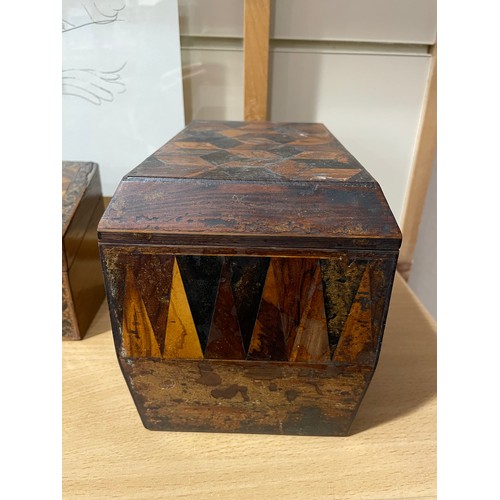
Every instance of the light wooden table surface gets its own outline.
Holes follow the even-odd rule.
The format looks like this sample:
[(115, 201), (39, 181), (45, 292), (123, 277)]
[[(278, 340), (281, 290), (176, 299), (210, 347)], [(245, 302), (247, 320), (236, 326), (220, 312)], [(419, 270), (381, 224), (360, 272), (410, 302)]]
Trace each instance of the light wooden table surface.
[(379, 365), (353, 425), (351, 436), (344, 438), (192, 433), (151, 432), (143, 427), (118, 366), (112, 342), (107, 307), (104, 303), (84, 341), (63, 342), (63, 495), (65, 499), (81, 498), (96, 499), (118, 498), (123, 499), (219, 498), (238, 499), (427, 499), (436, 497), (436, 332), (434, 323), (403, 280), (397, 275)]

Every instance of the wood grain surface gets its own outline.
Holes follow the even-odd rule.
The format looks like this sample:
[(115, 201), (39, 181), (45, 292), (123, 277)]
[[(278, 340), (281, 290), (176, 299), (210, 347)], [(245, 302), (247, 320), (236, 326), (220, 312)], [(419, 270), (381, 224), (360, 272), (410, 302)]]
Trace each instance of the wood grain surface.
[(270, 13), (271, 9), (270, 0), (244, 0), (244, 112), (245, 120), (266, 120), (267, 116), (269, 56)]
[(342, 185), (330, 187), (309, 182), (284, 185), (262, 182), (247, 183), (191, 179), (180, 182), (172, 179), (165, 179), (160, 182), (140, 181), (122, 182), (99, 224), (100, 240), (110, 242), (120, 241), (120, 236), (137, 243), (184, 244), (195, 241), (199, 246), (231, 244), (245, 246), (247, 242), (264, 246), (291, 248), (302, 245), (323, 248), (339, 248), (343, 241), (345, 246), (398, 250), (402, 237), (381, 191), (371, 187), (362, 186), (354, 188)]
[(184, 498), (293, 499), (428, 499), (436, 497), (436, 346), (435, 325), (409, 288), (397, 275), (379, 364), (351, 430), (352, 435), (344, 438), (229, 434), (150, 432), (143, 427), (119, 368), (114, 349), (107, 307), (104, 303), (84, 340), (78, 343), (63, 343), (63, 498), (105, 499), (109, 498), (144, 499)]

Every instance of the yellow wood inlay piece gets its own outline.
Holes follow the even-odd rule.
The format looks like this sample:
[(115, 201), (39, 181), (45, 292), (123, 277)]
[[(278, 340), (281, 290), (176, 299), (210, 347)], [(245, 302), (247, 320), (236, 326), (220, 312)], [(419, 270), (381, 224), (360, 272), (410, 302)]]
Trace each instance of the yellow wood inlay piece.
[(334, 354), (333, 361), (338, 362), (354, 362), (358, 361), (358, 356), (364, 351), (366, 344), (373, 341), (371, 308), (370, 297), (370, 266), (367, 265), (352, 305), (337, 347)]
[(164, 354), (164, 358), (185, 359), (202, 359), (203, 355), (198, 336), (191, 312), (178, 266), (177, 260), (174, 260), (172, 285), (168, 315)]
[(161, 358), (160, 350), (143, 301), (139, 294), (135, 285), (135, 279), (131, 268), (127, 266), (125, 289), (124, 317), (122, 325), (123, 342), (122, 347), (125, 352), (124, 355), (128, 357), (146, 357)]

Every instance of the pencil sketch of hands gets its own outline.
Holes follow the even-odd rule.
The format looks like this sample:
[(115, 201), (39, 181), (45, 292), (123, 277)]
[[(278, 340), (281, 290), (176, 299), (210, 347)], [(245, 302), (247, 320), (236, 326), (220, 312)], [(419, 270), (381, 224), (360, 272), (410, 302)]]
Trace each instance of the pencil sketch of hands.
[(92, 69), (67, 69), (63, 70), (62, 83), (62, 94), (81, 98), (95, 105), (101, 105), (102, 101), (111, 102), (114, 100), (116, 95), (126, 91), (126, 85), (121, 80), (121, 76), (120, 72), (125, 68), (126, 62), (120, 67), (113, 71), (99, 71)]
[[(126, 85), (121, 79), (121, 71), (125, 68), (126, 62), (115, 70), (109, 71), (101, 71), (91, 68), (81, 68), (63, 69), (62, 82), (62, 91), (63, 95), (81, 98), (95, 105), (100, 105), (104, 102), (113, 102), (116, 95), (126, 91)], [(124, 20), (117, 18), (125, 7), (125, 0), (63, 0), (63, 9), (62, 31), (65, 33), (86, 27), (105, 25)]]
[(62, 18), (62, 33), (92, 25), (103, 25), (112, 23), (118, 21), (122, 21), (118, 17), (120, 13), (125, 7), (125, 0), (80, 0), (76, 2), (71, 0), (66, 0), (63, 5), (64, 10), (68, 13)]

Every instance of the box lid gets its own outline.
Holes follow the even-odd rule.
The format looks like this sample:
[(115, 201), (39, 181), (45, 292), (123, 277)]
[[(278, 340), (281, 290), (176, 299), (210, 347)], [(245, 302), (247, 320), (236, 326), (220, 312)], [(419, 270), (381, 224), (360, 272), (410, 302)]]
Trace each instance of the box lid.
[(78, 162), (62, 161), (62, 240), (63, 244), (62, 259), (62, 265), (63, 271), (67, 271), (71, 266), (76, 256), (95, 208), (102, 197), (98, 172), (98, 165), (91, 162)]
[(195, 121), (123, 178), (98, 227), (100, 241), (160, 244), (178, 246), (295, 249), (368, 248), (372, 249), (397, 250), (401, 242), (401, 233), (378, 183), (322, 124), (305, 123), (233, 122)]
[(84, 195), (87, 188), (98, 165), (91, 162), (76, 162), (62, 161), (62, 235), (64, 236), (74, 216), (80, 201)]

